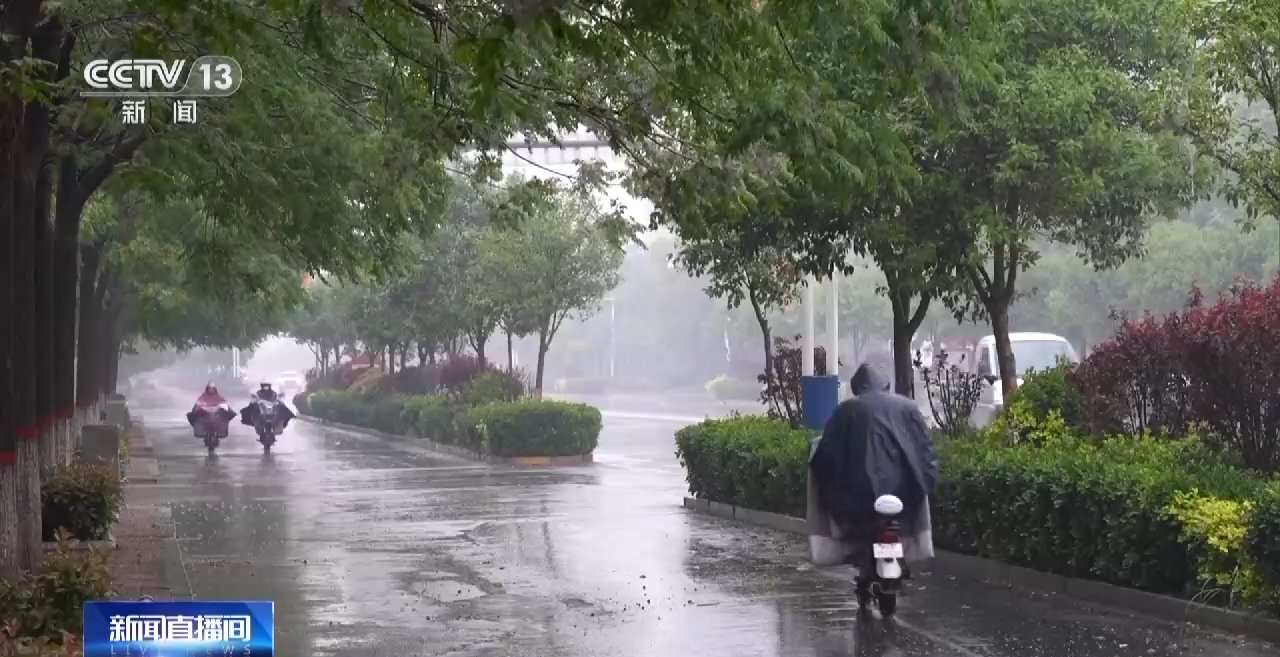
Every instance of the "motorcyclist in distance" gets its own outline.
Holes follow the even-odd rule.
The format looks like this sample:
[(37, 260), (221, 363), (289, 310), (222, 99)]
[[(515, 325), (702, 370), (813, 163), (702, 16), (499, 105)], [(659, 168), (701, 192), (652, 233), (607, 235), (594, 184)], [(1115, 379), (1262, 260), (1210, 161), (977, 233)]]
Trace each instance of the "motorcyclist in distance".
[(202, 394), (196, 399), (195, 407), (214, 408), (229, 403), (219, 392), (215, 384), (208, 383)]
[(257, 401), (264, 401), (276, 404), (283, 413), (283, 421), (282, 428), (287, 427), (289, 422), (294, 416), (291, 410), (285, 405), (277, 392), (273, 390), (271, 383), (265, 381), (260, 384), (260, 388), (252, 395), (250, 404), (241, 410), (241, 423), (250, 426), (256, 426)]
[(203, 392), (197, 399), (191, 410), (187, 415), (189, 423), (194, 427), (198, 421), (209, 415), (213, 415), (222, 410), (224, 414), (230, 412), (229, 402), (220, 393), (214, 384), (208, 383)]

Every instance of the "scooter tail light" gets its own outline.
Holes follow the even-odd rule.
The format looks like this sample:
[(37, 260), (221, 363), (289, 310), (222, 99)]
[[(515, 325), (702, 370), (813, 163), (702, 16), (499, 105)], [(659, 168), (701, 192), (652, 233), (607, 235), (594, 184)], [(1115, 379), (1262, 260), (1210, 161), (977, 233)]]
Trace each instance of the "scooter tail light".
[(894, 523), (880, 527), (877, 533), (877, 542), (882, 543), (895, 543), (900, 541), (900, 536), (899, 529)]

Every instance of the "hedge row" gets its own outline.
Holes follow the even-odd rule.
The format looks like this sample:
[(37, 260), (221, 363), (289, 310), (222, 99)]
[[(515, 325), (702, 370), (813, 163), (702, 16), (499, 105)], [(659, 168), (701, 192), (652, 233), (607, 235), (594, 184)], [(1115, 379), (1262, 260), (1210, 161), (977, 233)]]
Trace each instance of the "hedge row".
[[(1280, 482), (1267, 487), (1262, 480), (1232, 467), (1196, 439), (1166, 440), (1120, 438), (1094, 443), (1063, 434), (1045, 442), (1017, 445), (981, 438), (938, 442), (942, 479), (932, 500), (934, 538), (940, 547), (1066, 575), (1095, 579), (1161, 593), (1192, 595), (1212, 588), (1230, 594), (1230, 602), (1261, 606), (1275, 604), (1280, 583)], [(687, 472), (690, 492), (696, 497), (803, 517), (810, 433), (759, 416), (705, 421), (677, 433), (677, 453)]]
[(309, 394), (303, 402), (295, 402), (301, 412), (321, 419), (369, 428), (389, 433), (410, 434), (489, 455), (509, 457), (526, 456), (565, 456), (591, 453), (596, 448), (602, 425), (600, 412), (590, 405), (551, 401), (485, 402), (470, 406), (464, 398), (442, 395), (367, 397), (347, 392), (329, 392)]

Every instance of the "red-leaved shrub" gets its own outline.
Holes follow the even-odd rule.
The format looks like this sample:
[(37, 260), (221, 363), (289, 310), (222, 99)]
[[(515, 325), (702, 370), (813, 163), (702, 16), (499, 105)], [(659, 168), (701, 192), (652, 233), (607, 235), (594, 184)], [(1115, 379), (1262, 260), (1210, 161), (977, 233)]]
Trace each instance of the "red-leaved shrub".
[(1148, 315), (1137, 321), (1124, 321), (1115, 337), (1110, 341), (1097, 346), (1071, 374), (1072, 384), (1080, 393), (1085, 425), (1096, 434), (1109, 434), (1126, 432), (1183, 435), (1188, 428), (1187, 405), (1187, 385), (1180, 360), (1182, 334), (1174, 316), (1160, 321)]
[(1280, 277), (1266, 287), (1240, 282), (1213, 304), (1206, 304), (1194, 288), (1184, 309), (1161, 320), (1148, 316), (1139, 321), (1124, 323), (1115, 339), (1096, 348), (1074, 373), (1073, 384), (1082, 393), (1087, 423), (1097, 433), (1128, 431), (1183, 434), (1195, 423), (1209, 429), (1207, 438), (1240, 455), (1247, 467), (1269, 472), (1280, 470)]
[(434, 393), (440, 385), (440, 367), (435, 365), (428, 365), (424, 366), (410, 366), (397, 371), (391, 375), (393, 388), (398, 393), (405, 395), (420, 395)]
[(1242, 283), (1213, 305), (1202, 305), (1197, 297), (1183, 314), (1184, 347), (1182, 359), (1190, 387), (1191, 413), (1198, 420), (1205, 422), (1213, 433), (1239, 452), (1248, 467), (1270, 472), (1280, 468), (1280, 277), (1265, 287)]

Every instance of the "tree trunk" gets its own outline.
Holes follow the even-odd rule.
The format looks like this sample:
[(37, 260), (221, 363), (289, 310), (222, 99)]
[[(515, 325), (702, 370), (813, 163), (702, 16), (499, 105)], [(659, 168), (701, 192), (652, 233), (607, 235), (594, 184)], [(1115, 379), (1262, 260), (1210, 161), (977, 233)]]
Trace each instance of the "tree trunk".
[[(754, 288), (748, 288), (748, 299), (761, 332), (764, 354), (764, 371), (767, 390), (773, 390), (778, 383), (775, 373), (775, 361), (773, 351), (773, 340), (770, 323), (766, 314), (755, 293)], [(774, 394), (772, 395), (764, 395), (766, 401), (773, 405), (775, 413), (785, 413), (784, 418), (794, 417), (786, 394)], [(782, 408), (777, 407), (781, 401)]]
[(508, 365), (507, 369), (509, 374), (514, 371), (514, 361), (513, 357), (514, 353), (513, 346), (513, 337), (509, 328), (506, 332), (506, 340), (508, 361)]
[[(8, 366), (13, 349), (14, 324), (7, 320), (14, 317), (13, 292), (15, 273), (15, 232), (17, 228), (14, 213), (14, 195), (17, 177), (14, 168), (20, 132), (21, 106), (10, 103), (0, 105), (0, 317), (6, 318), (0, 324), (0, 577), (12, 581), (19, 574), (20, 560), (18, 493), (17, 416), (11, 402), (17, 377), (13, 368)], [(7, 65), (10, 57), (4, 50), (4, 42), (0, 40), (0, 65)], [(8, 17), (0, 13), (0, 23), (7, 27)]]
[(56, 429), (59, 419), (57, 400), (55, 345), (55, 304), (54, 228), (49, 213), (50, 178), (47, 170), (42, 170), (37, 181), (36, 227), (37, 231), (36, 259), (36, 335), (38, 342), (36, 352), (36, 364), (38, 420), (41, 470), (46, 470), (56, 465)]
[[(52, 171), (47, 161), (50, 147), (49, 109), (44, 103), (37, 103), (28, 108), (29, 135), (35, 154), (32, 164), (36, 169), (34, 186), (35, 258), (35, 308), (37, 411), (38, 436), (41, 471), (47, 470), (56, 464), (56, 427), (59, 417), (55, 373), (55, 332), (54, 302), (55, 288), (54, 229), (51, 214)], [(57, 16), (52, 16), (32, 39), (32, 56), (55, 65), (52, 79), (62, 80), (69, 76), (74, 36), (64, 35), (61, 22)]]
[(486, 353), (487, 335), (473, 341), (473, 346), (475, 350), (480, 370), (484, 370), (487, 365)]
[(87, 421), (93, 423), (100, 423), (101, 404), (111, 386), (113, 361), (118, 361), (118, 350), (115, 327), (119, 310), (111, 300), (114, 283), (114, 271), (104, 267), (99, 276), (92, 302), (95, 322), (91, 329), (94, 333), (92, 353), (94, 378), (93, 382), (94, 396), (93, 405)]
[(69, 460), (74, 437), (79, 385), (77, 379), (79, 324), (78, 312), (82, 265), (79, 241), (80, 217), (84, 207), (75, 190), (76, 167), (70, 157), (63, 158), (58, 182), (55, 209), (54, 264), (54, 343), (56, 402), (59, 425), (56, 438), (55, 461), (66, 464)]
[[(96, 246), (88, 245), (81, 248), (81, 274), (79, 282), (79, 311), (76, 368), (76, 432), (86, 422), (92, 421), (90, 415), (97, 402), (99, 376), (97, 369), (98, 332), (97, 326), (100, 307), (96, 302), (101, 249)], [(78, 444), (80, 436), (73, 436), (73, 443)]]
[(855, 366), (860, 365), (863, 361), (863, 356), (869, 336), (866, 332), (856, 329), (851, 332), (854, 351)]
[(538, 350), (535, 379), (534, 394), (535, 399), (541, 400), (543, 396), (544, 384), (545, 358), (549, 349), (548, 338), (548, 330), (544, 328), (539, 330), (538, 337)]
[(912, 366), (911, 344), (913, 333), (905, 319), (900, 319), (896, 312), (893, 321), (893, 340), (892, 344), (893, 352), (894, 384), (894, 391), (898, 394), (914, 398), (914, 372)]
[(20, 563), (23, 568), (33, 571), (41, 557), (40, 451), (38, 442), (43, 422), (40, 412), (41, 384), (47, 377), (38, 373), (39, 357), (37, 290), (38, 246), (40, 242), (40, 208), (46, 204), (37, 202), (37, 183), (48, 140), (48, 116), (37, 104), (28, 104), (24, 116), (23, 142), (15, 156), (16, 189), (14, 193), (13, 274), (13, 304), (8, 320), (13, 326), (13, 343), (9, 367), (13, 373), (14, 393), (10, 400), (15, 412), (15, 433), (19, 443), (17, 453)]
[(987, 311), (990, 317), (996, 352), (999, 371), (1004, 399), (1008, 400), (1017, 386), (1018, 370), (1016, 365), (1009, 333), (1009, 304), (1001, 298), (996, 297), (988, 304)]
[(101, 341), (102, 350), (100, 354), (101, 362), (100, 369), (102, 376), (99, 386), (100, 392), (99, 399), (116, 394), (118, 385), (118, 376), (122, 347), (120, 320), (121, 309), (117, 307), (103, 308), (102, 336)]
[(926, 316), (932, 297), (929, 293), (918, 293), (919, 299), (916, 306), (912, 307), (912, 298), (917, 296), (917, 290), (890, 271), (886, 270), (887, 293), (890, 299), (893, 318), (893, 338), (892, 342), (894, 377), (894, 389), (897, 394), (914, 398), (915, 382), (914, 358), (911, 349), (911, 343), (916, 333)]

